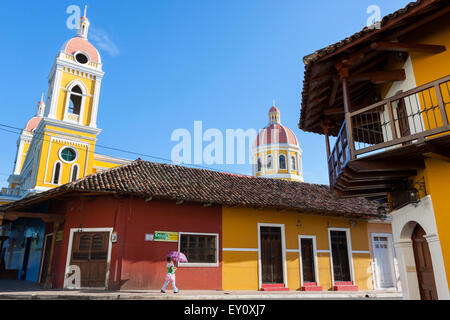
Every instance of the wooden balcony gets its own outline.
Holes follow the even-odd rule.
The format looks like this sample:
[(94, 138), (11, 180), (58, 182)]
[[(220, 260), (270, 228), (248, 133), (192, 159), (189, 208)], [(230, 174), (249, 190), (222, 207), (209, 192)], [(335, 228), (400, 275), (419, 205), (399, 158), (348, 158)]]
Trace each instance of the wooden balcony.
[(450, 127), (449, 123), (450, 105), (450, 76), (441, 79), (399, 94), (371, 105), (349, 113), (340, 130), (334, 147), (330, 153), (328, 160), (330, 186), (334, 191), (342, 196), (365, 196), (371, 198), (384, 198), (387, 192), (401, 183), (407, 178), (416, 174), (417, 170), (424, 167), (424, 159), (428, 157), (436, 157), (441, 159), (450, 160)]

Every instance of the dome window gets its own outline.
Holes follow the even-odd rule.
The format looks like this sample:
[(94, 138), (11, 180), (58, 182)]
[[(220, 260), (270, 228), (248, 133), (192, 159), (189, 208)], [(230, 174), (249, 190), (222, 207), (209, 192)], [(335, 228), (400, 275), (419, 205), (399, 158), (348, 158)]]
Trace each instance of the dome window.
[(292, 170), (297, 170), (296, 166), (297, 160), (295, 156), (291, 156), (291, 166)]
[(280, 155), (279, 158), (279, 168), (283, 170), (285, 170), (287, 168), (286, 165), (286, 156), (284, 155)]
[(78, 63), (82, 64), (86, 64), (89, 60), (88, 56), (85, 54), (80, 52), (75, 54), (75, 59)]
[(258, 157), (257, 162), (257, 172), (261, 172), (262, 166), (261, 158)]
[(272, 155), (268, 155), (267, 158), (267, 167), (268, 169), (272, 169), (273, 167), (273, 163), (272, 159), (273, 161)]

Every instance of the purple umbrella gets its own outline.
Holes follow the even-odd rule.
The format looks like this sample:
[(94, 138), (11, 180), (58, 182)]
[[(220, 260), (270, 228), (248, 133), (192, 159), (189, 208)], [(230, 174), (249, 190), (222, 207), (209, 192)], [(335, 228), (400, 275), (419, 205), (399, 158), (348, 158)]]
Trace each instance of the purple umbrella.
[(186, 257), (182, 252), (176, 251), (170, 251), (166, 256), (166, 257), (170, 257), (173, 261), (180, 262), (188, 262), (187, 258)]

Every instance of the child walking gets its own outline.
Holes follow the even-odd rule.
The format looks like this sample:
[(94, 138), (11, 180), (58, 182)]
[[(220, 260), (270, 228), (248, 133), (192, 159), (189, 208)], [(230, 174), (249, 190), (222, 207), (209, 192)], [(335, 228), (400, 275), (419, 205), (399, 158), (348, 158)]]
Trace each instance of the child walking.
[(176, 268), (173, 263), (171, 258), (169, 256), (167, 259), (167, 263), (168, 262), (166, 266), (167, 268), (167, 272), (164, 284), (163, 285), (161, 291), (163, 293), (165, 293), (166, 286), (167, 286), (170, 281), (172, 286), (174, 293), (178, 293), (178, 289), (176, 288), (175, 281), (175, 272)]

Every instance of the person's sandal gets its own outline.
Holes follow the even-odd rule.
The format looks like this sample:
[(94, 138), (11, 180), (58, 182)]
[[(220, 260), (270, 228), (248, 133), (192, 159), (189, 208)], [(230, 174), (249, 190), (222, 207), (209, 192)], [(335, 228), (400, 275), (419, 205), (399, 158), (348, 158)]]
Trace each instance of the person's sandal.
[(165, 291), (163, 290), (161, 290), (161, 293), (165, 293)]

